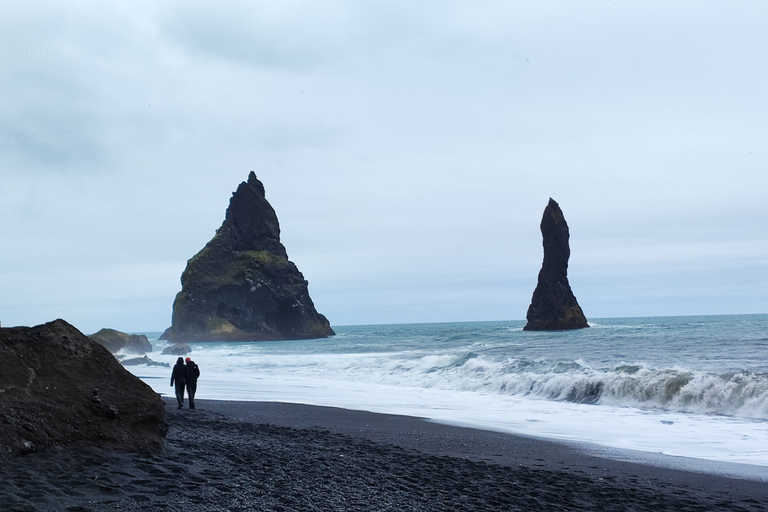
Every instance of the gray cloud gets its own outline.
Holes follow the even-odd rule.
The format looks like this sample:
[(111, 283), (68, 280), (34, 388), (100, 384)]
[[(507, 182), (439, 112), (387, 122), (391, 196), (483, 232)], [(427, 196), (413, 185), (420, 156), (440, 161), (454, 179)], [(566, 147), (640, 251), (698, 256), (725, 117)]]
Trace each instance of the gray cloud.
[(308, 279), (317, 307), (337, 324), (352, 323), (523, 318), (541, 261), (540, 217), (549, 196), (559, 201), (572, 228), (571, 281), (588, 316), (758, 312), (768, 307), (762, 294), (768, 261), (765, 192), (768, 72), (761, 63), (766, 9), (761, 3), (574, 2), (450, 4), (442, 2), (163, 2), (102, 3), (76, 2), (16, 4), (0, 19), (0, 109), (0, 228), (9, 249), (0, 254), (0, 321), (35, 324), (62, 315), (87, 331), (111, 324), (129, 330), (165, 328), (184, 262), (206, 243), (221, 222), (230, 194), (251, 169), (261, 178), (280, 219), (286, 248)]

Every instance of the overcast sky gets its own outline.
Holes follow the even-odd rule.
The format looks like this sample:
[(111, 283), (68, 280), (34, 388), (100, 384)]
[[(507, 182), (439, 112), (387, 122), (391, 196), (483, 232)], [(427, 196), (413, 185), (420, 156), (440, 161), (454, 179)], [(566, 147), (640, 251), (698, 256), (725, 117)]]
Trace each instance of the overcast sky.
[(252, 169), (263, 183), (281, 224), (283, 244), (308, 281), (315, 306), (335, 325), (387, 323), (524, 319), (542, 260), (540, 221), (549, 196), (559, 202), (571, 231), (570, 284), (588, 318), (768, 312), (768, 30), (768, 3), (761, 1), (390, 1), (85, 1), (15, 2), (4, 7), (0, 22), (0, 318), (3, 326), (37, 324), (62, 317), (88, 334), (106, 326), (132, 332), (163, 330), (170, 325), (172, 304), (186, 261), (205, 245), (222, 222), (232, 192)]

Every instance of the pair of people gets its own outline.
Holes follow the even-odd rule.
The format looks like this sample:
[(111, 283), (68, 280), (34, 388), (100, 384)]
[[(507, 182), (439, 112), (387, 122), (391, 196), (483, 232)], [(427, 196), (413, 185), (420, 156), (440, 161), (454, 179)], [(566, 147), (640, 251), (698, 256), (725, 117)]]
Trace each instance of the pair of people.
[(196, 392), (197, 382), (200, 372), (198, 366), (188, 356), (186, 359), (186, 365), (183, 357), (179, 357), (173, 369), (170, 383), (173, 388), (175, 383), (175, 392), (179, 409), (183, 408), (185, 387), (189, 398), (189, 405), (190, 409), (195, 409), (194, 398)]

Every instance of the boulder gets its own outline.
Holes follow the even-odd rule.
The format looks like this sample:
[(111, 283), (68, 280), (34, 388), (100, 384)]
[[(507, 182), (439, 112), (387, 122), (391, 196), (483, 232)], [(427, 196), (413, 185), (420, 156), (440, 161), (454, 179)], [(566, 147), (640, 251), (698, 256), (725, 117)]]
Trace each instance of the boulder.
[(543, 238), (544, 257), (537, 284), (526, 316), (527, 320), (524, 330), (564, 330), (584, 328), (588, 327), (587, 320), (570, 287), (567, 276), (568, 264), (570, 255), (569, 240), (569, 229), (558, 203), (550, 198), (540, 225)]
[(174, 300), (171, 325), (160, 338), (171, 341), (250, 341), (323, 338), (334, 334), (327, 319), (317, 312), (308, 292), (308, 283), (293, 262), (289, 261), (286, 250), (280, 241), (280, 230), (276, 214), (266, 199), (263, 185), (251, 171), (246, 182), (241, 183), (233, 194), (223, 223), (215, 235), (202, 250), (190, 259), (181, 277), (182, 288)]
[(132, 354), (145, 354), (149, 352), (152, 352), (153, 348), (146, 335), (129, 334), (129, 338), (128, 341), (123, 349), (124, 352)]
[(162, 450), (167, 429), (164, 402), (150, 387), (125, 369), (106, 348), (86, 336), (62, 319), (34, 327), (0, 328), (0, 458), (36, 451), (52, 445), (83, 443), (105, 447), (134, 450)]
[(105, 347), (110, 353), (115, 354), (121, 350), (127, 342), (127, 335), (118, 331), (111, 329), (104, 328), (96, 333), (87, 336), (88, 337)]
[(143, 364), (149, 366), (155, 366), (170, 367), (170, 363), (160, 362), (154, 361), (148, 358), (145, 354), (143, 357), (125, 358), (120, 360), (120, 363), (124, 366), (135, 366)]
[(166, 347), (162, 352), (162, 355), (185, 355), (191, 353), (191, 348), (188, 344), (182, 343), (176, 343)]
[(89, 335), (90, 338), (105, 346), (110, 352), (114, 354), (121, 350), (127, 353), (136, 354), (144, 354), (148, 352), (152, 352), (152, 346), (148, 339), (145, 335), (128, 334), (112, 329), (104, 328), (96, 333)]

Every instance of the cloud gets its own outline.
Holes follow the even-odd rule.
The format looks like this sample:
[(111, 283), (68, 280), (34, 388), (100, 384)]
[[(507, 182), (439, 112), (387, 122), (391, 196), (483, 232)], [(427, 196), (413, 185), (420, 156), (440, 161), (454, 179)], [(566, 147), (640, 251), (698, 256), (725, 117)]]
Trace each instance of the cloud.
[[(8, 250), (0, 254), (2, 296), (28, 296), (27, 309), (0, 310), (5, 324), (20, 315), (41, 320), (88, 309), (87, 330), (119, 322), (163, 330), (183, 262), (204, 246), (221, 223), (230, 194), (252, 169), (260, 177), (279, 216), (286, 250), (308, 278), (318, 310), (343, 323), (523, 318), (541, 261), (540, 217), (549, 196), (561, 203), (572, 232), (572, 284), (587, 314), (630, 316), (648, 312), (755, 311), (768, 306), (755, 290), (766, 265), (765, 150), (768, 72), (760, 65), (765, 39), (762, 3), (548, 2), (534, 4), (423, 2), (162, 2), (99, 2), (14, 4), (0, 20), (0, 109), (0, 225)], [(50, 302), (29, 297), (44, 293), (46, 279), (55, 291)], [(66, 289), (78, 298), (78, 308), (67, 306)], [(140, 305), (141, 288), (156, 311)], [(120, 293), (128, 279), (137, 294)]]
[(167, 41), (178, 47), (192, 59), (203, 58), (218, 64), (223, 61), (242, 66), (294, 72), (304, 70), (327, 58), (329, 47), (328, 36), (337, 31), (341, 24), (338, 18), (341, 14), (333, 2), (321, 4), (288, 1), (279, 5), (266, 2), (234, 1), (224, 6), (198, 2), (168, 3), (161, 17), (161, 29)]

